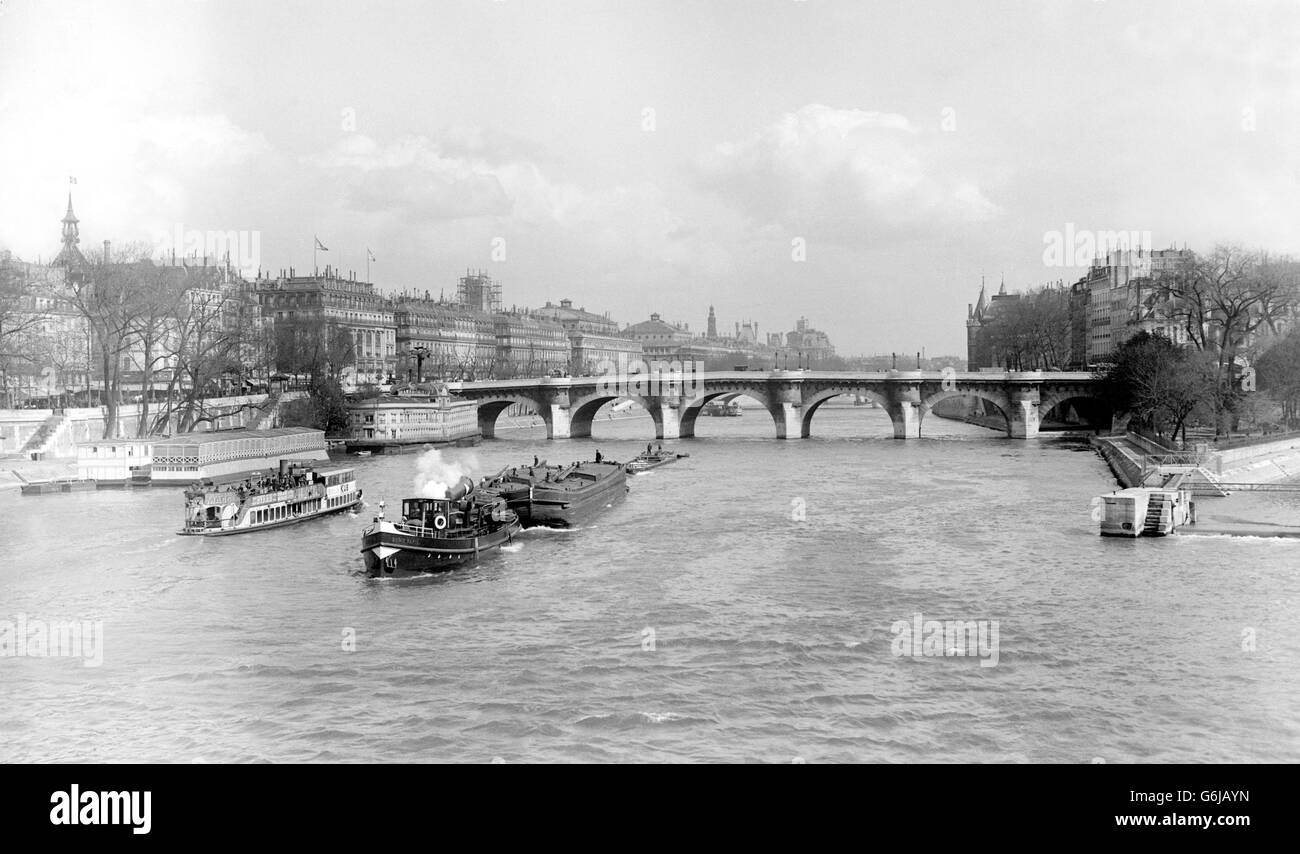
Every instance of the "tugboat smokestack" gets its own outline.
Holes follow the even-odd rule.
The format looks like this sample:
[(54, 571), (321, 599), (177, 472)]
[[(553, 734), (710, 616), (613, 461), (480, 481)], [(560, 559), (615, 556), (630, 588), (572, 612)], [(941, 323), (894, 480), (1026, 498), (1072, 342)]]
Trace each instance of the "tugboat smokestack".
[(447, 500), (458, 500), (467, 496), (474, 490), (475, 484), (472, 478), (464, 475), (457, 483), (448, 489), (447, 496)]

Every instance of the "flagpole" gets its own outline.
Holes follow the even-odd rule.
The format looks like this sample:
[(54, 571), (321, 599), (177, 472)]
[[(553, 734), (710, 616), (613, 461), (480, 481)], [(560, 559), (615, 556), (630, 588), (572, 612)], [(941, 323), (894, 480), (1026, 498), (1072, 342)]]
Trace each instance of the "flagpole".
[(318, 276), (317, 257), (317, 250), (318, 240), (314, 234), (313, 237), (313, 276)]
[(370, 251), (367, 246), (366, 259), (366, 281), (368, 285), (370, 282)]

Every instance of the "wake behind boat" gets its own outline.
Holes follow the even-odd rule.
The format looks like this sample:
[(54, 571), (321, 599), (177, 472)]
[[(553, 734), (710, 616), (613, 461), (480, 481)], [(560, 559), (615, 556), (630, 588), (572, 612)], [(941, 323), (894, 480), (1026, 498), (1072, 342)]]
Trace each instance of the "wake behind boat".
[(403, 501), (401, 518), (397, 522), (385, 519), (383, 502), (373, 524), (364, 530), (361, 549), (368, 574), (372, 577), (406, 577), (451, 569), (510, 542), (521, 529), (520, 521), (502, 497), (484, 490), (476, 491), (474, 480), (464, 477), (448, 490), (445, 498), (410, 498)]

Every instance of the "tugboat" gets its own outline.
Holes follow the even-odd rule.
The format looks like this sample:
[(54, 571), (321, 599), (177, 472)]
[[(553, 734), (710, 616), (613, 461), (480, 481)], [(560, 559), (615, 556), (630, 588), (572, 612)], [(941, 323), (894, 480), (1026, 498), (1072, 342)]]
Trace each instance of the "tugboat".
[(643, 472), (674, 462), (679, 459), (689, 457), (689, 453), (678, 453), (671, 451), (664, 451), (661, 446), (656, 450), (651, 450), (648, 446), (646, 451), (634, 458), (626, 464), (626, 470), (630, 473), (635, 474)]
[(204, 480), (187, 489), (184, 527), (179, 533), (184, 535), (221, 536), (289, 525), (352, 508), (361, 503), (362, 493), (356, 486), (353, 468), (318, 469), (290, 460), (281, 460), (279, 470), (245, 473), (242, 478), (222, 481)]
[(383, 502), (373, 524), (364, 530), (361, 549), (369, 577), (406, 577), (448, 570), (510, 542), (521, 529), (519, 518), (507, 505), (505, 499), (486, 491), (476, 491), (472, 478), (463, 477), (448, 490), (445, 498), (408, 498), (403, 501), (401, 519), (395, 522), (385, 519)]
[(517, 515), (524, 527), (542, 527), (565, 528), (576, 526), (609, 504), (624, 497), (628, 490), (625, 464), (601, 459), (599, 453), (597, 461), (584, 461), (552, 466), (540, 461), (531, 466), (520, 466), (508, 469), (484, 480), (484, 491), (502, 498)]

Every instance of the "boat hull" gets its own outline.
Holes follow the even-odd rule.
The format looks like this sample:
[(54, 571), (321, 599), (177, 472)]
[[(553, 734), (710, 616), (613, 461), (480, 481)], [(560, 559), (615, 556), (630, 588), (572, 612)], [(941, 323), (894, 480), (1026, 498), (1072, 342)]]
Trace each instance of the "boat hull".
[(626, 467), (627, 471), (634, 474), (646, 471), (675, 462), (687, 455), (670, 452), (659, 452), (649, 456), (643, 454), (630, 461)]
[(523, 527), (515, 520), (492, 531), (474, 537), (426, 537), (390, 530), (385, 525), (364, 535), (361, 550), (364, 558), (367, 574), (371, 577), (395, 578), (408, 577), (452, 570), (481, 556), (511, 542)]
[(608, 482), (597, 485), (583, 495), (550, 498), (542, 491), (535, 491), (533, 500), (526, 510), (527, 526), (536, 527), (568, 528), (577, 526), (586, 521), (608, 505), (617, 502), (626, 496), (628, 489), (625, 478), (610, 478)]
[(353, 511), (360, 507), (362, 502), (360, 493), (354, 502), (326, 509), (281, 520), (257, 524), (252, 524), (246, 527), (223, 529), (216, 528), (204, 530), (200, 529), (182, 529), (176, 533), (186, 536), (214, 537), (236, 535), (289, 526), (339, 513)]

